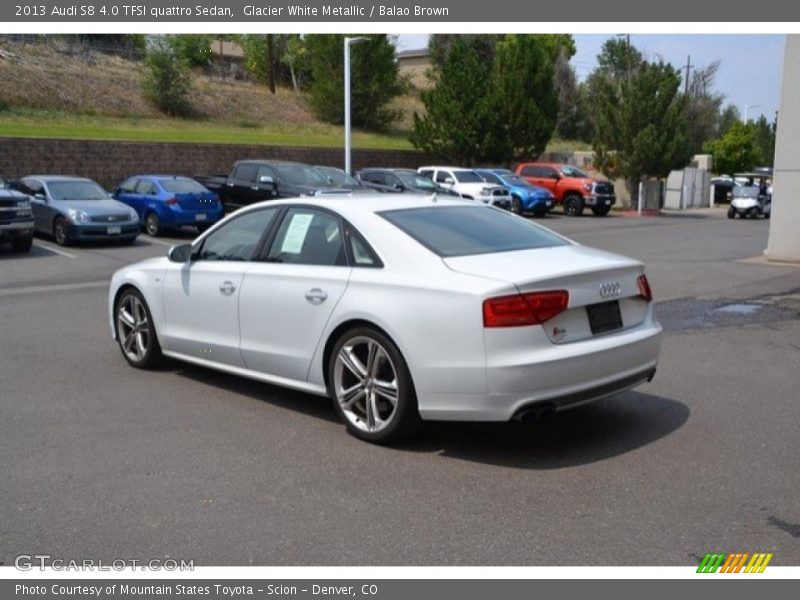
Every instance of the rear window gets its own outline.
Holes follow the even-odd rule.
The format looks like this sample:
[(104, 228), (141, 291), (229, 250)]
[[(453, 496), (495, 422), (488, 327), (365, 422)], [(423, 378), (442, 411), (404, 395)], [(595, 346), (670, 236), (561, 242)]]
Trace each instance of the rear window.
[(169, 193), (180, 194), (201, 194), (209, 191), (199, 183), (189, 178), (175, 178), (173, 179), (163, 179), (159, 181), (164, 190)]
[(452, 206), (448, 207), (428, 207), (387, 211), (379, 213), (387, 220), (439, 256), (449, 257), (482, 254), (567, 245), (563, 239), (544, 229), (510, 213), (485, 206)]

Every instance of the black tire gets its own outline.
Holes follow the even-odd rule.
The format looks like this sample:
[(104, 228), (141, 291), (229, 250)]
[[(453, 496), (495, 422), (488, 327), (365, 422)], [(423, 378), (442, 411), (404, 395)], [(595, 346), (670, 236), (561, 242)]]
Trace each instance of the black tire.
[(592, 207), (592, 211), (595, 216), (604, 216), (608, 215), (612, 207), (608, 205), (601, 205)]
[(736, 215), (736, 210), (732, 207), (730, 207), (727, 212), (727, 217), (730, 219), (735, 219)]
[(68, 224), (64, 218), (59, 216), (54, 220), (53, 227), (53, 237), (56, 243), (61, 246), (68, 246), (72, 244), (72, 240), (69, 234)]
[(760, 210), (756, 207), (753, 207), (747, 211), (747, 216), (748, 216), (753, 219), (757, 219), (760, 214)]
[(523, 208), (521, 200), (517, 196), (512, 196), (511, 203), (511, 209), (510, 209), (513, 214), (519, 215), (523, 215)]
[[(143, 369), (152, 369), (160, 365), (163, 361), (163, 356), (160, 346), (150, 310), (142, 294), (136, 288), (128, 287), (120, 293), (114, 308), (114, 323), (118, 345), (126, 361), (133, 367)], [(146, 350), (140, 358), (133, 358), (125, 348), (126, 332), (121, 324), (120, 309), (131, 299), (135, 299), (140, 303), (146, 317), (148, 326)]]
[(33, 244), (33, 240), (32, 235), (28, 237), (16, 237), (11, 240), (11, 247), (14, 252), (23, 253), (29, 252), (31, 249)]
[[(422, 422), (418, 412), (415, 390), (409, 369), (401, 353), (392, 340), (378, 330), (368, 327), (357, 327), (347, 331), (339, 337), (334, 346), (328, 362), (328, 392), (338, 416), (345, 425), (349, 433), (362, 440), (377, 444), (386, 444), (398, 441), (411, 435), (418, 430)], [(383, 348), (391, 361), (395, 377), (397, 396), (397, 403), (384, 428), (377, 431), (367, 431), (357, 426), (345, 412), (337, 397), (336, 385), (337, 359), (343, 347), (355, 340), (371, 339)]]
[(585, 206), (583, 197), (578, 194), (568, 194), (564, 200), (564, 213), (568, 216), (582, 216)]
[(163, 227), (158, 216), (155, 212), (148, 212), (145, 218), (144, 224), (143, 224), (145, 232), (149, 235), (153, 237), (157, 237), (163, 233)]

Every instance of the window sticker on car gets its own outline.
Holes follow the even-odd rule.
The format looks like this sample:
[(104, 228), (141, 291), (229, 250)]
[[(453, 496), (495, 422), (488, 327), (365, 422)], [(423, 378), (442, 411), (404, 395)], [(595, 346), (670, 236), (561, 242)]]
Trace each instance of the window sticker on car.
[(286, 253), (297, 254), (301, 252), (307, 233), (313, 219), (313, 214), (294, 214), (288, 228), (281, 247), (281, 253)]

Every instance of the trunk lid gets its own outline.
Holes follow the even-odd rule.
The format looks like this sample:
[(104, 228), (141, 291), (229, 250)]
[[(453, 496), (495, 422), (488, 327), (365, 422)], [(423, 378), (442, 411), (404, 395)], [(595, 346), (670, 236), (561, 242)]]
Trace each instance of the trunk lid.
[(639, 297), (638, 276), (644, 272), (643, 265), (635, 260), (577, 244), (554, 247), (469, 256), (443, 258), (444, 263), (452, 270), (509, 284), (508, 293), (513, 293), (514, 288), (521, 293), (563, 289), (569, 291), (569, 302), (567, 310), (542, 325), (553, 343), (566, 343), (589, 338), (603, 333), (593, 333), (587, 308), (618, 301), (623, 330), (638, 325), (646, 318), (648, 302)]

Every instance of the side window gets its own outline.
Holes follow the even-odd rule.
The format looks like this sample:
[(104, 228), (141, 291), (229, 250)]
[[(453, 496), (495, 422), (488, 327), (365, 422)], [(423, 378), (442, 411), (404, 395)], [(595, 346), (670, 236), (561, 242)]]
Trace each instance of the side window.
[(135, 193), (141, 195), (157, 195), (157, 190), (155, 186), (151, 181), (142, 179), (138, 182), (135, 188)]
[(132, 178), (124, 181), (119, 187), (119, 191), (122, 193), (134, 193), (134, 191), (138, 181), (137, 179)]
[(499, 184), (502, 185), (502, 183), (497, 175), (487, 172), (479, 173), (480, 177), (485, 181), (489, 183)]
[(380, 268), (382, 265), (380, 261), (369, 246), (358, 233), (348, 226), (348, 240), (355, 267), (363, 267)]
[(396, 175), (392, 174), (387, 174), (385, 180), (385, 185), (392, 187), (398, 187), (398, 186), (402, 187), (402, 183), (400, 179)]
[(239, 180), (250, 182), (256, 181), (256, 174), (258, 169), (258, 165), (246, 163), (238, 166), (234, 173), (234, 179)]
[(383, 185), (385, 180), (384, 174), (380, 172), (368, 172), (364, 174), (363, 180), (371, 183)]
[(210, 261), (246, 261), (251, 259), (263, 235), (267, 231), (279, 209), (275, 207), (247, 213), (230, 221), (222, 227), (211, 234), (204, 241), (196, 259)]
[(446, 183), (446, 179), (449, 178), (453, 179), (449, 172), (443, 171), (438, 171), (436, 174), (436, 182), (441, 183)]
[(434, 171), (432, 170), (423, 170), (418, 172), (420, 175), (429, 179), (433, 179), (433, 175)]
[(521, 171), (521, 175), (531, 177), (541, 177), (540, 171), (537, 167), (528, 165), (523, 167)]
[(265, 166), (261, 166), (257, 168), (256, 181), (260, 182), (262, 176), (266, 176), (271, 177), (274, 181), (277, 176), (275, 172), (271, 167)]
[(38, 181), (33, 179), (26, 179), (21, 180), (19, 187), (21, 192), (32, 196), (38, 193), (43, 194), (44, 192), (42, 184)]
[(267, 260), (271, 262), (329, 266), (345, 266), (347, 263), (339, 218), (325, 211), (296, 207), (288, 210), (270, 248)]

